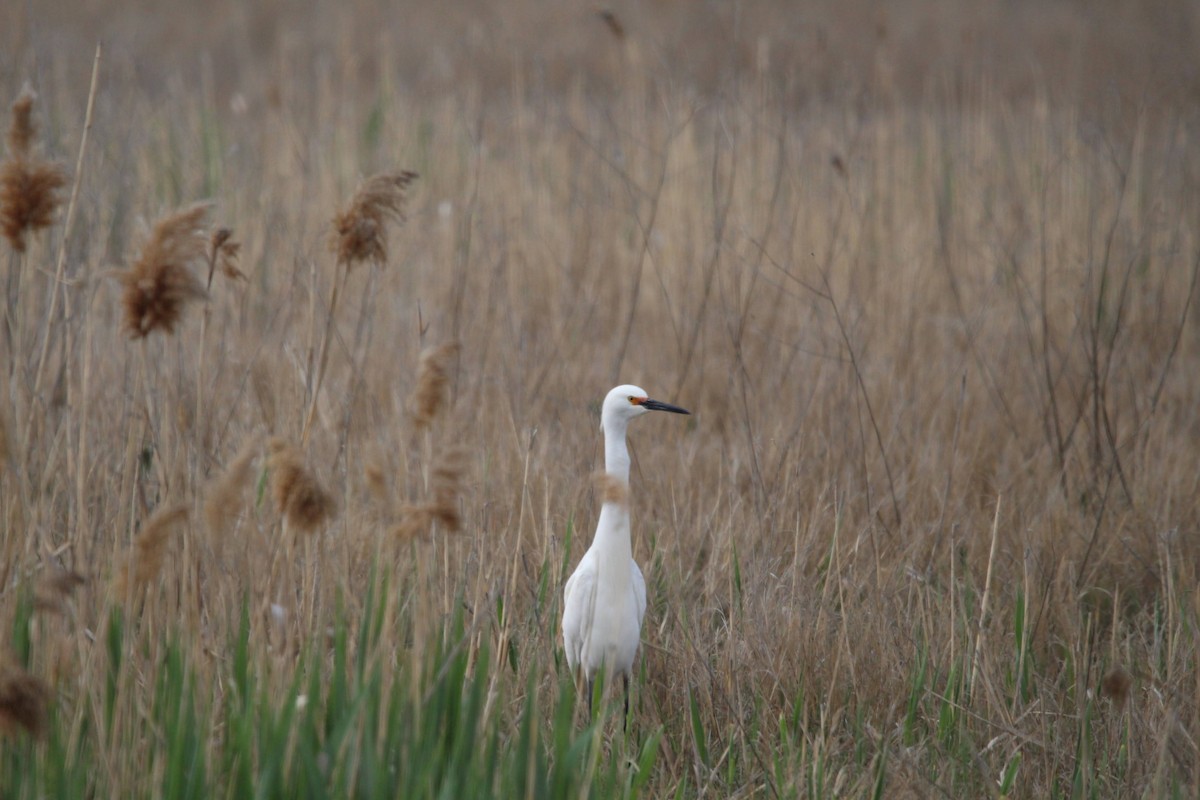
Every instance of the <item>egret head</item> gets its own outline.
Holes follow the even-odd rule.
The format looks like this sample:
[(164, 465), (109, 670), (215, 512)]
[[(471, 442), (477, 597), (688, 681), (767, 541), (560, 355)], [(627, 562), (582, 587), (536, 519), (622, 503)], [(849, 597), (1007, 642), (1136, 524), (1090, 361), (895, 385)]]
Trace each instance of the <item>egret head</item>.
[(682, 414), (690, 414), (687, 410), (667, 403), (651, 399), (645, 390), (635, 385), (621, 385), (611, 390), (606, 397), (602, 407), (601, 428), (604, 429), (607, 425), (620, 423), (623, 427), (629, 420), (651, 411), (664, 411)]

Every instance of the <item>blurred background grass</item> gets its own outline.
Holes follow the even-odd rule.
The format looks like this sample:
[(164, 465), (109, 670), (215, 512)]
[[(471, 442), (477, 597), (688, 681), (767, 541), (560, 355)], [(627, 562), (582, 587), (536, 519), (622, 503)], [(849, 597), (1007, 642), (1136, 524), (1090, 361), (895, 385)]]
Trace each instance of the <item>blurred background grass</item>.
[(1200, 11), (1187, 0), (956, 2), (952, 0), (904, 0), (895, 3), (759, 0), (736, 2), (685, 2), (677, 0), (604, 4), (531, 2), (331, 3), (308, 0), (185, 2), (165, 8), (155, 2), (72, 2), (20, 0), (2, 10), (0, 69), (46, 83), (45, 70), (65, 70), (59, 78), (85, 71), (95, 41), (104, 41), (117, 74), (147, 92), (161, 92), (177, 74), (193, 89), (206, 69), (221, 101), (240, 93), (253, 106), (270, 101), (282, 66), (306, 81), (327, 70), (355, 77), (357, 90), (373, 89), (386, 59), (388, 77), (404, 90), (425, 98), (460, 92), (470, 85), (497, 102), (509, 96), (517, 73), (528, 87), (552, 97), (580, 86), (590, 92), (618, 91), (629, 69), (641, 70), (679, 90), (705, 96), (738, 94), (746, 77), (767, 72), (772, 91), (791, 109), (828, 101), (945, 105), (985, 82), (1004, 102), (1023, 103), (1045, 96), (1054, 105), (1071, 104), (1098, 113), (1120, 113), (1136, 107), (1186, 107), (1200, 99), (1200, 80), (1195, 53)]

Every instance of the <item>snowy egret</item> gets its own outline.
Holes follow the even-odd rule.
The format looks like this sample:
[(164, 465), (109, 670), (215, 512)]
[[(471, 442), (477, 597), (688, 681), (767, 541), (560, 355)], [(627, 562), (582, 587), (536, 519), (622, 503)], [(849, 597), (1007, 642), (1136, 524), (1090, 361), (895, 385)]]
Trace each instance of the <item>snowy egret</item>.
[(643, 389), (632, 385), (622, 385), (611, 390), (604, 400), (601, 416), (601, 429), (604, 434), (606, 485), (597, 529), (592, 544), (567, 582), (564, 590), (563, 636), (568, 664), (574, 674), (581, 671), (587, 682), (589, 714), (595, 677), (603, 665), (609, 677), (620, 673), (624, 684), (626, 720), (628, 716), (629, 680), (640, 639), (640, 632), (646, 606), (645, 579), (632, 554), (628, 493), (630, 458), (626, 443), (626, 428), (631, 420), (650, 411), (690, 414), (685, 409), (649, 398)]

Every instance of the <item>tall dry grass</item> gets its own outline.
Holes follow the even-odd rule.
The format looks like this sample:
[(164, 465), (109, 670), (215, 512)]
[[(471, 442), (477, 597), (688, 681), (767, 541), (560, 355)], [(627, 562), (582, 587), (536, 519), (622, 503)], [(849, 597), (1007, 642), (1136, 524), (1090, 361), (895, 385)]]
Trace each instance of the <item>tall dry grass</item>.
[[(27, 587), (63, 568), (88, 577), (52, 619), (39, 610), (23, 634), (30, 669), (53, 677), (55, 724), (81, 738), (84, 712), (132, 697), (94, 742), (101, 793), (151, 793), (159, 774), (138, 761), (147, 744), (135, 702), (181, 657), (203, 702), (217, 708), (232, 692), (228, 669), (244, 608), (267, 696), (283, 698), (301, 652), (324, 650), (331, 625), (360, 626), (370, 575), (387, 573), (386, 621), (372, 655), (398, 674), (428, 658), (461, 611), (467, 631), (459, 647), (506, 654), (487, 713), (514, 730), (526, 691), (556, 696), (560, 583), (586, 546), (601, 501), (588, 479), (602, 458), (597, 405), (611, 384), (630, 380), (693, 411), (686, 427), (640, 421), (632, 431), (631, 515), (649, 596), (632, 729), (663, 732), (647, 791), (655, 795), (869, 795), (883, 774), (888, 796), (985, 795), (1012, 771), (1011, 795), (1194, 793), (1200, 781), (1195, 574), (1200, 545), (1196, 289), (1200, 168), (1193, 112), (1170, 104), (1097, 122), (1072, 103), (1009, 98), (986, 81), (959, 86), (946, 104), (934, 79), (926, 103), (837, 100), (795, 107), (765, 62), (740, 74), (737, 88), (696, 96), (618, 53), (623, 78), (610, 92), (542, 90), (536, 73), (516, 68), (507, 103), (488, 102), (477, 81), (436, 100), (409, 95), (341, 49), (307, 82), (281, 47), (237, 106), (203, 80), (194, 93), (136, 88), (129, 62), (107, 64), (59, 314), (48, 319), (47, 383), (34, 390), (43, 320), (26, 314), (2, 382), (10, 468), (0, 470), (0, 597), (14, 615)], [(205, 314), (155, 313), (172, 336), (152, 336), (110, 280), (110, 265), (134, 262), (139, 223), (203, 199), (238, 236), (240, 281), (210, 283)], [(422, 174), (407, 190), (407, 222), (365, 257), (387, 269), (347, 270), (327, 251), (335, 216), (366, 175), (404, 169)], [(50, 150), (73, 148), (83, 119), (76, 74), (38, 88), (57, 112)], [(48, 309), (54, 288), (48, 254), (32, 248), (21, 303)], [(215, 241), (191, 223), (175, 267), (219, 264)], [(105, 640), (115, 605), (125, 616), (115, 646)], [(188, 271), (182, 297), (199, 298), (205, 283)], [(120, 676), (106, 674), (112, 646), (125, 655)], [(278, 436), (264, 460), (246, 442)], [(215, 754), (221, 732), (201, 732)]]

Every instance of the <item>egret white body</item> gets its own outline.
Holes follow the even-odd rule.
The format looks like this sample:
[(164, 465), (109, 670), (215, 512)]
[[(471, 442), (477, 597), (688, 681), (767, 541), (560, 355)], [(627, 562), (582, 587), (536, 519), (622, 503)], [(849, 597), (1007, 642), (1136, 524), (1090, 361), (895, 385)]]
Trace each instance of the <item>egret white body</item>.
[[(632, 556), (630, 517), (626, 491), (621, 498), (605, 497), (593, 542), (566, 584), (564, 593), (563, 636), (568, 666), (586, 677), (590, 710), (592, 685), (597, 673), (604, 667), (609, 678), (620, 674), (625, 684), (626, 712), (628, 708), (628, 683), (640, 640), (640, 633), (646, 607), (646, 589), (643, 574)], [(687, 414), (685, 409), (649, 399), (644, 389), (631, 385), (621, 385), (610, 391), (603, 404), (601, 422), (605, 443), (605, 470), (609, 477), (628, 490), (630, 459), (626, 441), (626, 431), (629, 420), (653, 410)]]

